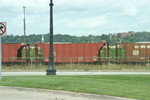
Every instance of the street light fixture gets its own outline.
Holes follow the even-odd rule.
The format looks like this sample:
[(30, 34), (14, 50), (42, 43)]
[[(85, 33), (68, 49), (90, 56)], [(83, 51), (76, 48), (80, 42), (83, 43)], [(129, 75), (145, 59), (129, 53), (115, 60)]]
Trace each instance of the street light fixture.
[(52, 0), (50, 0), (50, 5), (49, 3), (50, 9), (50, 38), (49, 42), (50, 40), (49, 49), (49, 65), (46, 71), (47, 72), (46, 75), (56, 75), (56, 71), (54, 67), (54, 61), (53, 48), (53, 4)]

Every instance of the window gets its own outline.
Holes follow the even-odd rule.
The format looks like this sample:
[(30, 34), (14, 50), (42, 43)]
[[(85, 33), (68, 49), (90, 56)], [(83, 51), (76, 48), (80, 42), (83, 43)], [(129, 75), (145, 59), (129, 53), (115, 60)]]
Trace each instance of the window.
[(139, 50), (133, 50), (133, 56), (135, 56), (139, 55)]
[(146, 48), (146, 46), (145, 45), (141, 45), (141, 48)]
[(139, 47), (139, 45), (135, 45), (135, 48), (138, 49)]
[(145, 59), (145, 57), (140, 57), (140, 59)]
[(150, 48), (150, 45), (147, 45), (147, 48)]

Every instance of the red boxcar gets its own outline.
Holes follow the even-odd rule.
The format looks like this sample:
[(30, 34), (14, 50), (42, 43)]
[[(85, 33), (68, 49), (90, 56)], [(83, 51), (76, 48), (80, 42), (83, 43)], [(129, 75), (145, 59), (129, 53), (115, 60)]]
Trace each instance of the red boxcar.
[[(54, 62), (59, 63), (76, 62), (91, 62), (104, 61), (108, 61), (105, 59), (106, 60), (101, 60), (97, 57), (100, 57), (100, 51), (103, 47), (103, 46), (107, 44), (107, 53), (106, 55), (108, 58), (109, 54), (108, 42), (104, 42), (106, 43), (54, 43), (53, 47), (54, 61)], [(39, 57), (44, 57), (40, 60), (44, 62), (49, 62), (49, 44), (37, 43), (35, 43), (34, 46), (35, 49), (34, 54), (36, 58), (35, 61), (36, 62), (40, 61)], [(39, 51), (39, 50), (41, 50), (40, 54)]]
[(28, 57), (29, 55), (29, 51), (30, 45), (28, 44), (14, 43), (2, 43), (2, 61), (3, 63), (16, 62), (26, 62), (26, 59), (22, 59), (23, 54), (22, 53), (23, 48), (25, 48), (25, 57)]

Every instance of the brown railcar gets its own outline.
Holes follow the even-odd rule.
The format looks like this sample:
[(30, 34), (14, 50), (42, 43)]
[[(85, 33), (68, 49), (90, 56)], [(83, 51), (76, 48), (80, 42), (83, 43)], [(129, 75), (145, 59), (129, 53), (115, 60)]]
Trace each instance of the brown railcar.
[[(150, 53), (150, 43), (117, 43), (116, 46), (116, 57), (119, 57), (115, 59), (117, 60), (115, 61), (128, 62), (147, 62), (149, 61)], [(124, 50), (125, 54), (125, 55), (122, 60), (119, 53), (120, 48), (122, 48)]]

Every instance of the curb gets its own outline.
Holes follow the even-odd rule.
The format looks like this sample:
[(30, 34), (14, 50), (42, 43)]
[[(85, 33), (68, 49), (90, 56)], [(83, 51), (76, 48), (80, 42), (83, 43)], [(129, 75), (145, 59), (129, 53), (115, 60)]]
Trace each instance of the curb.
[(43, 89), (31, 88), (17, 87), (2, 86), (0, 86), (0, 89), (7, 90), (21, 91), (19, 92), (24, 91), (31, 92), (42, 93), (55, 94), (68, 95), (74, 97), (80, 97), (97, 100), (136, 100), (138, 99), (134, 99), (119, 97), (109, 96), (103, 95), (99, 95), (93, 94), (83, 93), (71, 92), (65, 91), (51, 90)]

